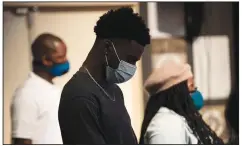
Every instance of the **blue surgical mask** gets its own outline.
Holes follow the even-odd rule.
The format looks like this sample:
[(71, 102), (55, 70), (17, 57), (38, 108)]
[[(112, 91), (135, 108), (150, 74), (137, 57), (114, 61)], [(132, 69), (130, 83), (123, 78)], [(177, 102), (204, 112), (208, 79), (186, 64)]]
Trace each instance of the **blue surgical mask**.
[(66, 63), (62, 63), (54, 64), (52, 67), (48, 68), (48, 72), (52, 75), (55, 76), (59, 76), (63, 75), (69, 71), (70, 66), (69, 61), (64, 62)]
[(122, 83), (127, 81), (133, 77), (136, 71), (136, 66), (126, 62), (122, 60), (120, 60), (120, 59), (113, 44), (112, 42), (113, 48), (118, 59), (119, 60), (119, 64), (117, 69), (115, 69), (111, 68), (108, 64), (107, 56), (105, 54), (107, 66), (106, 67), (106, 78), (107, 82), (112, 83)]
[(200, 110), (204, 105), (204, 100), (202, 95), (197, 89), (195, 92), (191, 93), (191, 96), (194, 104), (197, 110)]

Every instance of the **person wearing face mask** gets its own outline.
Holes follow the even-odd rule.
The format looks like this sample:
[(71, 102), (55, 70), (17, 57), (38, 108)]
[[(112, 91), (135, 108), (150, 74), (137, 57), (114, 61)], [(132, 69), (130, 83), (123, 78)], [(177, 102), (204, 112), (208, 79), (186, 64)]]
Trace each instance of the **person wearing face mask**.
[(63, 75), (68, 72), (69, 68), (69, 63), (66, 56), (67, 50), (65, 43), (58, 37), (52, 34), (44, 33), (39, 35), (32, 44), (33, 66), (33, 71), (29, 75), (27, 79), (16, 91), (13, 98), (11, 107), (12, 129), (12, 144), (62, 144), (61, 134), (58, 122), (58, 106), (61, 94), (61, 90), (54, 86), (53, 81), (54, 77), (59, 77)]
[(159, 68), (154, 70), (145, 82), (145, 87), (149, 94), (150, 94), (150, 98), (147, 105), (143, 122), (141, 131), (140, 144), (223, 144), (223, 142), (210, 128), (204, 121), (198, 111), (203, 107), (203, 97), (201, 93), (195, 88), (194, 82), (193, 75), (191, 71), (191, 67), (187, 64), (182, 63), (171, 59), (168, 59), (163, 62)]
[(115, 84), (123, 83), (131, 79), (135, 73), (136, 69), (136, 63), (141, 57), (145, 46), (150, 43), (150, 39), (149, 30), (140, 16), (133, 12), (132, 8), (124, 7), (115, 10), (111, 10), (99, 18), (94, 29), (96, 36), (95, 42), (92, 48), (82, 66), (64, 87), (59, 106), (59, 122), (63, 139), (63, 143), (68, 145), (75, 144), (137, 144), (137, 139), (132, 128), (130, 118), (124, 104), (124, 100), (122, 90)]

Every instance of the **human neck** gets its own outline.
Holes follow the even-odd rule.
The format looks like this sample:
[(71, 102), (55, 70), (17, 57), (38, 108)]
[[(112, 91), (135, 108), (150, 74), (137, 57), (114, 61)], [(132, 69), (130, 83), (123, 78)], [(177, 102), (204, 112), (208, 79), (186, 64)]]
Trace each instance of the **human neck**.
[(104, 61), (105, 60), (104, 55), (104, 51), (102, 51), (105, 46), (103, 44), (96, 40), (93, 47), (89, 53), (87, 58), (84, 62), (82, 66), (82, 67), (86, 68), (92, 77), (99, 83), (103, 84), (107, 84), (105, 72)]
[(100, 84), (102, 84), (106, 83), (106, 79), (105, 70), (103, 66), (104, 65), (98, 64), (94, 64), (89, 62), (85, 62), (82, 67), (87, 70), (87, 74), (88, 72), (94, 79), (94, 80)]
[(43, 71), (37, 67), (32, 67), (34, 68), (33, 71), (34, 73), (42, 78), (48, 82), (52, 84), (53, 84), (53, 78), (55, 78), (48, 73), (44, 71)]

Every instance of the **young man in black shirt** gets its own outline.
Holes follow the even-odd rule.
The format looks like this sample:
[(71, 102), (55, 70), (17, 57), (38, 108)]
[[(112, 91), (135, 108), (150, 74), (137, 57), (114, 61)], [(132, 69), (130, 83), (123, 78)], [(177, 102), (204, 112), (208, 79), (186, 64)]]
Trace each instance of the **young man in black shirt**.
[(125, 8), (115, 10), (111, 10), (99, 18), (94, 29), (97, 37), (93, 46), (81, 68), (70, 80), (65, 86), (63, 90), (59, 107), (59, 121), (64, 145), (65, 144), (137, 144), (137, 140), (131, 125), (131, 120), (125, 107), (123, 95), (121, 89), (116, 84), (128, 81), (135, 73), (136, 67), (136, 63), (141, 57), (145, 46), (150, 43), (150, 38), (149, 31), (141, 17), (130, 8)]

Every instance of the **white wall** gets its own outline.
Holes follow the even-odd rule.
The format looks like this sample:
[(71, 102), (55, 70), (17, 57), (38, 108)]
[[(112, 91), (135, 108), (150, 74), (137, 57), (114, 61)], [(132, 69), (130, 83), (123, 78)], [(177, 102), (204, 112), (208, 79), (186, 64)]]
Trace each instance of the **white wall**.
[(28, 73), (30, 70), (30, 53), (28, 40), (27, 27), (25, 19), (27, 17), (23, 16), (19, 17), (15, 16), (9, 12), (4, 12), (3, 17), (4, 15), (4, 26), (3, 37), (4, 39), (3, 44), (4, 42), (3, 50), (4, 66), (3, 68), (4, 76), (3, 80), (4, 84), (4, 125), (4, 143), (9, 143), (10, 139), (10, 104), (12, 96), (14, 91), (27, 77)]

